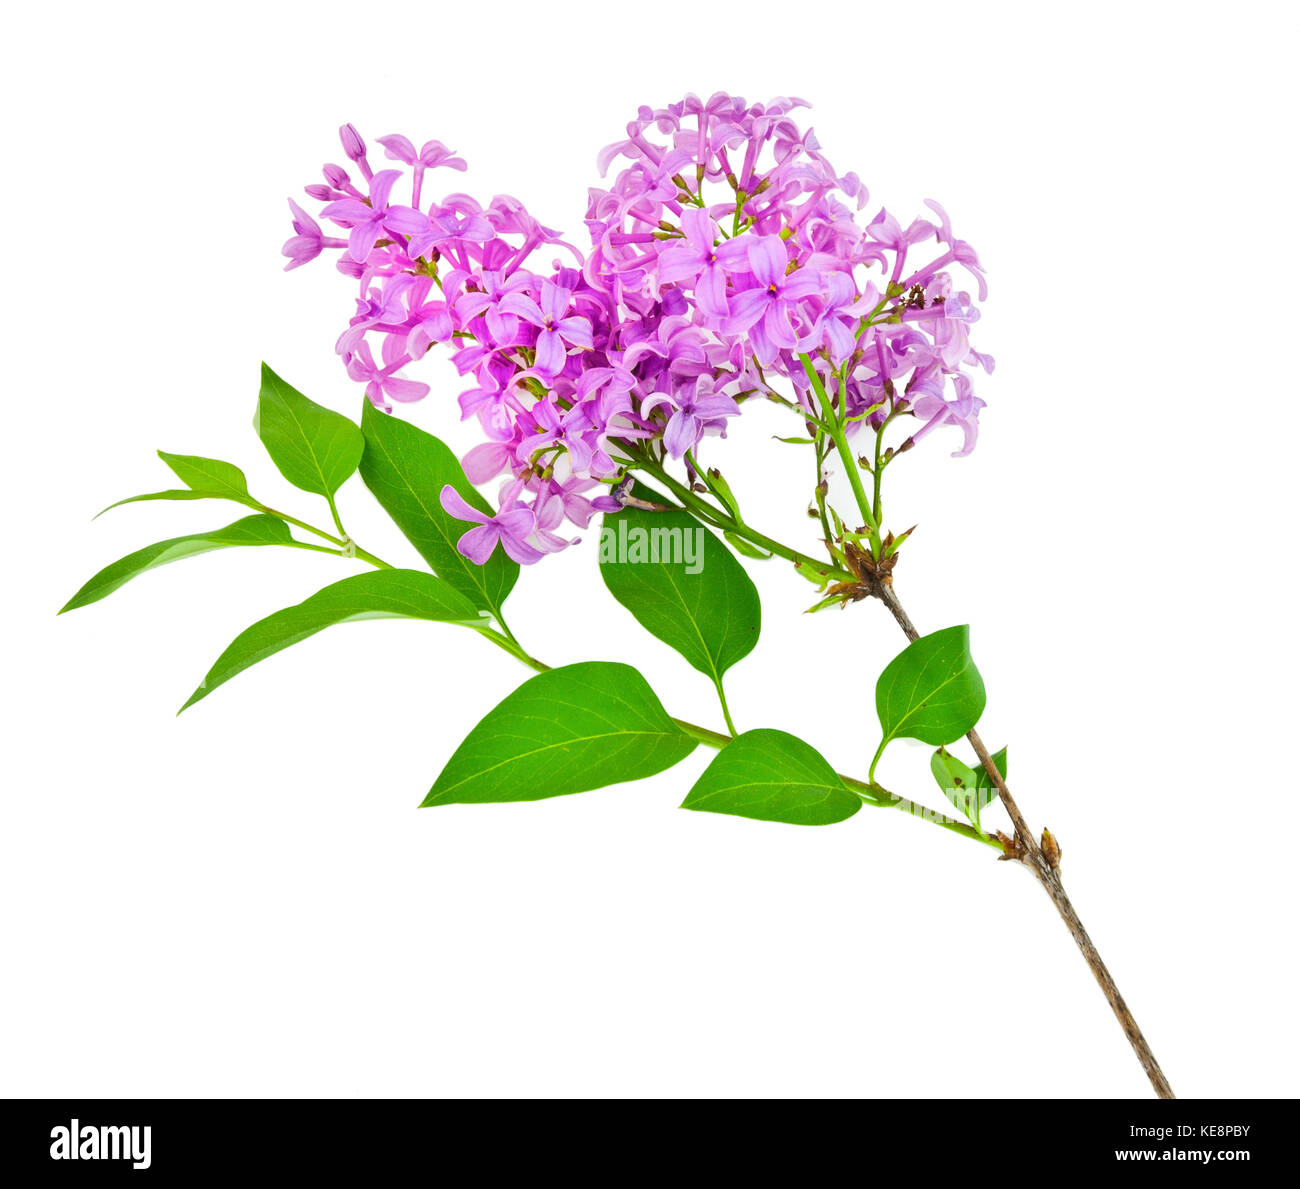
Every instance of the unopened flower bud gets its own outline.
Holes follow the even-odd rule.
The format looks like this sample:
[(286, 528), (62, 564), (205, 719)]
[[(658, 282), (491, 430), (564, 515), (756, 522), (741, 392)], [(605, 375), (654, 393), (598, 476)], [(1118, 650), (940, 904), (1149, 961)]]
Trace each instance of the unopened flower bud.
[(359, 162), (366, 154), (366, 147), (363, 140), (353, 125), (348, 123), (340, 127), (339, 131), (340, 139), (346, 155), (355, 162)]

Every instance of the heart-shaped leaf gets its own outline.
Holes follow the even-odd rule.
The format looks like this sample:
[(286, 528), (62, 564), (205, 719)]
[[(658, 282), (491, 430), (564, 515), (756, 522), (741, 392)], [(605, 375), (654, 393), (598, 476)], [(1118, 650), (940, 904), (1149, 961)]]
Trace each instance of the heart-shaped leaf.
[(873, 760), (869, 776), (874, 776), (875, 767), (887, 744), (896, 737), (906, 736), (937, 745), (952, 743), (974, 727), (985, 707), (986, 697), (983, 682), (969, 652), (969, 626), (961, 625), (939, 630), (912, 642), (886, 666), (876, 685), (876, 707), (884, 736)]
[(351, 576), (322, 589), (299, 604), (280, 610), (247, 628), (223, 652), (181, 710), (187, 709), (243, 670), (333, 625), (369, 619), (394, 617), (475, 624), (481, 621), (483, 615), (445, 581), (422, 571), (389, 569)]
[(422, 805), (535, 800), (580, 792), (649, 776), (675, 765), (697, 746), (672, 720), (642, 676), (627, 664), (603, 662), (583, 662), (543, 673), (528, 680), (493, 709), (471, 731), (449, 760)]
[(861, 809), (862, 799), (846, 787), (827, 761), (810, 744), (782, 731), (770, 729), (749, 730), (727, 743), (695, 784), (683, 803), (684, 808), (801, 825), (825, 825), (845, 820)]

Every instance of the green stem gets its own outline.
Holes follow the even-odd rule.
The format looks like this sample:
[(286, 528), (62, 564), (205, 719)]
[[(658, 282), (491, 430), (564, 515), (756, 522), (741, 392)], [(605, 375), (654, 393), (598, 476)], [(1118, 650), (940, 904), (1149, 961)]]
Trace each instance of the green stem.
[(715, 676), (714, 683), (721, 707), (723, 717), (731, 736), (735, 737), (738, 733), (734, 724), (725, 695), (721, 676)]
[(508, 636), (489, 627), (477, 627), (472, 629), (501, 648), (522, 663), (539, 673), (550, 671), (550, 666), (527, 653), (512, 634)]
[(731, 737), (721, 733), (684, 720), (673, 718), (672, 720), (685, 734), (706, 746), (719, 750), (731, 742)]
[(379, 569), (394, 569), (395, 567), (358, 546), (353, 541), (353, 548), (356, 558), (364, 561)]
[(250, 505), (265, 514), (274, 516), (335, 545), (337, 549), (326, 549), (316, 546), (303, 546), (320, 551), (341, 554), (350, 547), (354, 556), (379, 569), (391, 569), (395, 567), (366, 550), (350, 539), (342, 529), (337, 512), (333, 507), (333, 501), (329, 500), (337, 527), (343, 535), (337, 536), (290, 515), (253, 500)]
[(831, 530), (827, 513), (825, 493), (823, 489), (823, 472), (824, 456), (823, 451), (824, 431), (819, 429), (814, 440), (814, 448), (816, 471), (816, 478), (815, 497), (819, 518), (823, 533), (823, 538), (829, 547), (834, 540), (834, 535)]
[(934, 823), (952, 832), (982, 843), (1002, 853), (1004, 847), (995, 840), (981, 833), (969, 824), (897, 795), (874, 783), (866, 784), (842, 775), (841, 779), (863, 797), (864, 802), (877, 807), (898, 809), (911, 815)]
[(868, 781), (874, 781), (874, 771), (887, 745), (892, 736), (886, 735), (882, 740), (875, 753), (868, 770)]
[(867, 498), (862, 482), (857, 462), (849, 445), (842, 423), (833, 406), (820, 377), (807, 353), (801, 353), (799, 357), (822, 408), (828, 430), (835, 444), (851, 485), (858, 508), (875, 541), (879, 532), (879, 523)]
[(721, 531), (733, 533), (741, 538), (791, 562), (807, 567), (836, 581), (854, 581), (854, 575), (826, 561), (817, 559), (792, 548), (738, 521), (699, 498), (697, 494), (676, 480), (655, 462), (647, 457), (637, 457), (632, 461), (631, 468), (643, 470), (665, 486), (677, 500), (699, 517)]
[(256, 501), (249, 504), (261, 512), (278, 518), (288, 523), (311, 533), (340, 547), (346, 546), (346, 541), (344, 539), (312, 525), (295, 517)]
[(349, 540), (348, 535), (342, 524), (333, 495), (327, 494), (326, 498), (332, 518), (338, 533), (345, 540)]
[(499, 609), (495, 613), (495, 617), (502, 632), (509, 640), (519, 646), (519, 641), (506, 622), (503, 615)]
[(876, 433), (873, 474), (873, 512), (878, 525), (882, 521), (881, 500), (881, 488), (883, 472), (882, 455), (882, 447), (885, 428), (888, 424), (889, 418), (885, 417)]
[(336, 556), (340, 556), (340, 550), (328, 547), (295, 540), (291, 540), (282, 543), (288, 547), (324, 553)]

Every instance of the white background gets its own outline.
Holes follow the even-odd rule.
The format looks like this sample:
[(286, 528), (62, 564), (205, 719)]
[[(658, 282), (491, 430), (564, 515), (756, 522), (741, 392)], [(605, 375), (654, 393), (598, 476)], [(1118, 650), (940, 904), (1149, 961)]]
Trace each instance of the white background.
[[(1145, 1095), (1146, 1082), (1068, 936), (1032, 879), (970, 843), (900, 814), (868, 810), (832, 829), (798, 829), (676, 810), (710, 751), (643, 783), (533, 804), (415, 810), (457, 740), (527, 672), (468, 633), (437, 625), (376, 621), (330, 632), (260, 665), (178, 720), (173, 714), (226, 642), (255, 619), (351, 572), (350, 563), (286, 550), (225, 551), (151, 573), (103, 603), (56, 620), (54, 612), (97, 567), (150, 541), (238, 518), (221, 504), (138, 504), (89, 522), (112, 499), (169, 485), (154, 447), (235, 460), (264, 498), (313, 519), (322, 511), (278, 479), (250, 429), (260, 359), (331, 407), (355, 414), (361, 399), (331, 349), (351, 310), (352, 286), (327, 264), (281, 273), (289, 196), (337, 159), (336, 125), (443, 140), (471, 160), (447, 188), (512, 193), (577, 240), (596, 153), (636, 111), (694, 91), (807, 97), (825, 151), (905, 221), (936, 196), (988, 265), (992, 287), (976, 345), (997, 355), (978, 451), (959, 461), (939, 434), (892, 472), (891, 525), (920, 523), (897, 584), (921, 630), (967, 621), (990, 694), (984, 738), (1011, 746), (1011, 783), (1032, 822), (1058, 833), (1075, 901), (1181, 1095), (1280, 1095), (1295, 1092), (1295, 577), (1292, 506), (1296, 441), (1295, 7), (1279, 5), (721, 5), (344, 6), (59, 5), (9, 15), (4, 54), (5, 369), (3, 818), (0, 822), (0, 1092), (11, 1095)], [(764, 596), (765, 638), (729, 681), (737, 721), (802, 732), (843, 770), (861, 772), (875, 744), (873, 677), (903, 642), (879, 605), (808, 617), (809, 588), (776, 562), (749, 566)], [(525, 572), (511, 601), (513, 627), (549, 663), (615, 658), (640, 666), (674, 714), (714, 722), (710, 688), (605, 595), (591, 542)], [(760, 410), (717, 453), (755, 519), (786, 539), (809, 534), (803, 456), (768, 439), (787, 426)], [(419, 373), (435, 393), (405, 414), (463, 449), (453, 368), (433, 356)], [(351, 532), (379, 554), (415, 560), (354, 479), (340, 498)], [(895, 747), (881, 770), (887, 784), (932, 798), (925, 748)]]

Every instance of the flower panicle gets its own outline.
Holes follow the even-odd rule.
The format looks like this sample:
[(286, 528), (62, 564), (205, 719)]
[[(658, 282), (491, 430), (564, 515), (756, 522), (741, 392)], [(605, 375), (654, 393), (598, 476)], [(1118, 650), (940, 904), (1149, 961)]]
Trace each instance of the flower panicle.
[[(429, 199), (430, 183), (443, 170), (465, 171), (466, 162), (440, 141), (415, 142), (397, 133), (377, 138), (387, 160), (375, 169), (366, 143), (351, 124), (339, 129), (343, 152), (359, 176), (330, 163), (305, 194), (322, 205), (316, 219), (290, 199), (293, 234), (282, 250), (293, 270), (330, 251), (357, 286), (356, 310), (335, 346), (348, 372), (378, 407), (423, 399), (430, 386), (405, 374), (436, 345), (447, 351), (466, 386), (458, 398), (463, 419), (476, 419), (485, 440), (462, 460), (472, 483), (502, 480), (500, 511), (491, 519), (475, 514), (460, 547), (469, 557), (486, 558), (497, 545), (525, 564), (575, 542), (556, 530), (566, 522), (585, 528), (597, 511), (616, 512), (629, 448), (693, 465), (704, 438), (721, 437), (753, 394), (789, 402), (813, 424), (821, 414), (802, 356), (837, 399), (848, 434), (906, 415), (916, 423), (901, 452), (945, 425), (962, 430), (961, 456), (974, 449), (981, 408), (971, 377), (994, 363), (969, 343), (980, 310), (954, 274), (972, 277), (980, 300), (987, 295), (983, 269), (973, 247), (954, 236), (947, 212), (936, 202), (905, 226), (884, 208), (865, 220), (870, 195), (855, 173), (838, 173), (793, 114), (808, 104), (792, 97), (757, 105), (721, 92), (704, 101), (693, 94), (662, 109), (640, 108), (623, 138), (601, 149), (596, 163), (609, 184), (589, 190), (585, 223), (591, 246), (584, 252), (532, 216), (520, 201), (500, 194), (485, 204), (460, 191)], [(793, 403), (772, 389), (787, 384)]]

